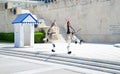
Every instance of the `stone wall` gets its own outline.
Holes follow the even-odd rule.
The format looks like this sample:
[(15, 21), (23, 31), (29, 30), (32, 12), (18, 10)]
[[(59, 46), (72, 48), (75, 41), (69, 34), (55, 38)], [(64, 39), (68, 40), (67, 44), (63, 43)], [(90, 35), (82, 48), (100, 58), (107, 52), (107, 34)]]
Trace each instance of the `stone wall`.
[[(34, 11), (30, 10), (34, 13), (38, 15), (36, 16), (43, 17), (45, 19), (49, 19), (49, 21), (53, 21), (55, 19), (60, 28), (62, 33), (66, 32), (65, 31), (65, 27), (66, 21), (67, 18), (71, 18), (71, 22), (73, 27), (77, 30), (77, 29), (81, 28), (81, 32), (80, 30), (77, 34), (78, 37), (83, 39), (84, 41), (89, 42), (106, 43), (113, 43), (120, 42), (120, 9), (120, 0), (57, 0), (57, 1), (53, 3), (49, 3), (44, 5), (40, 5), (36, 7)], [(50, 24), (49, 22), (48, 25)]]
[[(89, 42), (106, 43), (115, 43), (120, 42), (120, 0), (57, 0), (56, 2), (43, 4), (41, 5), (33, 5), (28, 8), (33, 14), (36, 14), (39, 19), (44, 19), (46, 24), (49, 25), (50, 25), (53, 20), (56, 19), (56, 21), (60, 28), (60, 31), (64, 36), (66, 31), (65, 29), (66, 25), (66, 20), (67, 18), (71, 18), (71, 22), (73, 27), (77, 30), (80, 28), (82, 29), (80, 31), (76, 33), (78, 37), (83, 39), (84, 41)], [(4, 9), (4, 3), (2, 7), (0, 3), (0, 32), (13, 32), (14, 29), (12, 24), (11, 23), (15, 18), (18, 15), (14, 15), (12, 12), (12, 9)]]
[(14, 30), (14, 25), (13, 27), (12, 22), (15, 18), (17, 16), (13, 14), (13, 12), (12, 8), (10, 8), (6, 9), (5, 7), (5, 3), (0, 3), (0, 32), (13, 32)]

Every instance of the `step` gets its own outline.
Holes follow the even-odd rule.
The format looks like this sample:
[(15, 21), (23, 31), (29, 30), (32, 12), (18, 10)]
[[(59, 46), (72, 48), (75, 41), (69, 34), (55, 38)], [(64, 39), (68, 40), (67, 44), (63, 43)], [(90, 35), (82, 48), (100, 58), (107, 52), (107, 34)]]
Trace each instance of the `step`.
[(18, 57), (22, 57), (32, 59), (39, 60), (43, 61), (56, 63), (68, 65), (73, 66), (85, 68), (96, 70), (105, 72), (114, 73), (116, 74), (117, 72), (117, 74), (120, 73), (120, 64), (119, 62), (115, 63), (117, 62), (104, 61), (104, 60), (91, 59), (76, 57), (71, 56), (73, 57), (67, 55), (65, 56), (56, 54), (52, 54), (40, 53), (39, 51), (39, 54), (35, 52), (22, 51), (12, 50), (0, 50), (0, 53), (3, 54), (14, 56)]

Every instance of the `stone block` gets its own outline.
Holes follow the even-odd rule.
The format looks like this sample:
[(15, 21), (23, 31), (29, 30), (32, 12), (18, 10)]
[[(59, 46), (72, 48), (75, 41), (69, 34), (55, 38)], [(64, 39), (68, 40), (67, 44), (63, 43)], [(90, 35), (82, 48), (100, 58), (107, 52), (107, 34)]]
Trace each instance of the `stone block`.
[(0, 3), (0, 10), (1, 12), (4, 8), (4, 3)]
[(5, 9), (10, 9), (14, 6), (13, 5), (11, 2), (6, 2), (8, 3), (5, 3)]
[(21, 14), (22, 10), (21, 7), (15, 7), (17, 8), (13, 8), (13, 14), (17, 15), (15, 14)]

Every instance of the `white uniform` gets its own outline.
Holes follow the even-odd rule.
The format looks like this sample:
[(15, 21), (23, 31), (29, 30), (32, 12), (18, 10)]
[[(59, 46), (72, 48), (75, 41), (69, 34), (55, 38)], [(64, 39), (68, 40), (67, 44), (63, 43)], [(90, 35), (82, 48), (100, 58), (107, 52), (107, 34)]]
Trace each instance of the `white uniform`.
[(51, 27), (49, 32), (48, 39), (51, 43), (52, 42), (55, 40), (58, 40), (58, 32), (59, 30), (57, 26), (52, 26), (54, 27)]

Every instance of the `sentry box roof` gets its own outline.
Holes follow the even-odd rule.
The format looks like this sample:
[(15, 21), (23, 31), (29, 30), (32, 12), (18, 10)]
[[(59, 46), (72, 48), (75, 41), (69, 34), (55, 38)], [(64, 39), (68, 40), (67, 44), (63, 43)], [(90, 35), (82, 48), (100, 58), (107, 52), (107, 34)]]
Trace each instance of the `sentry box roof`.
[(29, 13), (24, 13), (26, 14), (20, 14), (14, 19), (16, 20), (13, 20), (12, 24), (41, 24), (41, 22), (38, 22), (36, 17), (33, 15)]

